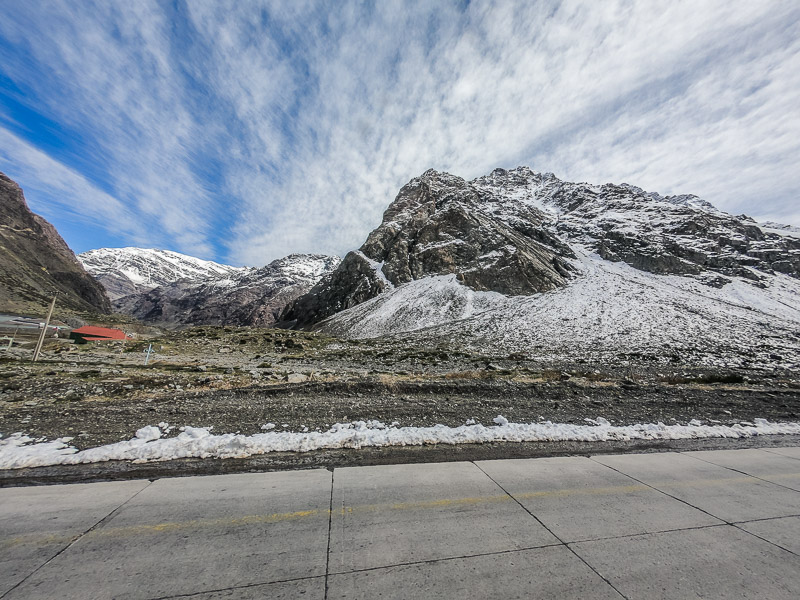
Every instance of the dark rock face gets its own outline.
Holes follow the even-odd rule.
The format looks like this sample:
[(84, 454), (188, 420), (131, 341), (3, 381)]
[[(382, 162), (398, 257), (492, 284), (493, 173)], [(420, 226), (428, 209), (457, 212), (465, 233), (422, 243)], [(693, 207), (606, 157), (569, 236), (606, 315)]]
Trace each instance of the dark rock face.
[(336, 269), (327, 275), (318, 283), (284, 307), (285, 309), (276, 321), (278, 327), (288, 328), (299, 327), (308, 324), (308, 315), (314, 315), (320, 320), (370, 299), (376, 296), (392, 286), (390, 282), (380, 275), (371, 262), (359, 250), (348, 253)]
[(232, 272), (228, 275), (196, 280), (182, 280), (115, 300), (114, 305), (116, 309), (146, 322), (169, 326), (209, 325), (229, 325), (272, 326), (286, 305), (309, 290), (325, 274), (333, 270), (339, 263), (339, 258), (321, 255), (291, 255), (275, 261), (260, 269), (245, 269)]
[(30, 211), (19, 186), (5, 175), (0, 172), (0, 212), (2, 219), (0, 228), (0, 310), (18, 311), (35, 310), (49, 303), (54, 293), (58, 293), (57, 306), (78, 310), (108, 313), (112, 310), (104, 288), (87, 273), (68, 246), (50, 223)]
[(550, 290), (564, 285), (575, 270), (567, 259), (575, 256), (569, 247), (544, 227), (547, 215), (534, 207), (521, 206), (511, 215), (497, 215), (490, 209), (495, 198), (491, 191), (480, 190), (458, 177), (431, 170), (404, 186), (384, 214), (382, 224), (372, 232), (359, 251), (350, 253), (335, 272), (288, 308), (282, 319), (289, 326), (306, 327), (338, 312), (376, 296), (386, 289), (428, 276), (454, 274), (460, 282), (475, 290), (500, 292), (509, 295), (527, 295)]

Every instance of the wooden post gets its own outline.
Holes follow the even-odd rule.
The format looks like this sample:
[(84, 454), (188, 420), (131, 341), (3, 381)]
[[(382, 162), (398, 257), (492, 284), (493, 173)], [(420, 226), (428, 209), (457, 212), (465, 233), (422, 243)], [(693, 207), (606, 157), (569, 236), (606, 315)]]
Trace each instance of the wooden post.
[(54, 308), (56, 300), (57, 295), (54, 295), (49, 308), (44, 326), (41, 332), (34, 352), (33, 360), (35, 363), (38, 359), (43, 345), (47, 330)]

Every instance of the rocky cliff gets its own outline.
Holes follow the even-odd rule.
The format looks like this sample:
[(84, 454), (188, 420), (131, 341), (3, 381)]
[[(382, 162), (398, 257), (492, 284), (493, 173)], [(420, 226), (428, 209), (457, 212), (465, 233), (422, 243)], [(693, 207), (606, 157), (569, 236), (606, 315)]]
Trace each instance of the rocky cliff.
[(499, 169), (470, 183), (486, 193), (494, 205), (493, 212), (501, 217), (518, 214), (521, 205), (538, 207), (553, 216), (545, 227), (569, 245), (579, 244), (594, 251), (607, 260), (625, 262), (638, 269), (653, 273), (691, 275), (714, 285), (723, 285), (733, 277), (742, 277), (757, 281), (765, 274), (784, 273), (794, 277), (800, 276), (800, 241), (795, 237), (779, 235), (745, 216), (733, 216), (718, 210), (709, 203), (693, 195), (663, 196), (626, 184), (595, 185), (560, 181), (552, 173), (541, 174), (523, 167), (508, 171)]
[(52, 225), (44, 219), (29, 210), (21, 188), (4, 174), (0, 173), (0, 255), (0, 310), (17, 312), (38, 311), (49, 303), (54, 293), (58, 293), (58, 307), (77, 310), (110, 313), (111, 305), (103, 287), (86, 272), (74, 254)]
[(566, 284), (574, 271), (569, 259), (576, 255), (546, 224), (552, 218), (536, 206), (519, 204), (511, 215), (495, 212), (495, 197), (491, 192), (455, 176), (431, 170), (406, 184), (384, 214), (382, 224), (372, 232), (359, 250), (348, 253), (337, 270), (291, 306), (282, 317), (284, 322), (295, 327), (305, 327), (405, 283), (430, 276), (453, 274), (459, 282), (476, 291), (494, 291), (509, 295), (528, 295), (558, 288)]

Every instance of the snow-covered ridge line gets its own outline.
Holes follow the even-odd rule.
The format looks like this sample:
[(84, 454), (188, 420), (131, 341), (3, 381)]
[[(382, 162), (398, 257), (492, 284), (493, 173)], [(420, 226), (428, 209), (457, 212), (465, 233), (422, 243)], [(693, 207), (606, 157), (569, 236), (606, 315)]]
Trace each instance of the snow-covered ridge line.
[(168, 250), (126, 247), (122, 248), (104, 248), (88, 251), (78, 255), (78, 258), (93, 276), (108, 272), (120, 272), (136, 284), (163, 284), (162, 277), (167, 276), (173, 280), (185, 278), (193, 279), (224, 276), (236, 273), (250, 271), (253, 267), (235, 267), (214, 262)]
[[(763, 419), (732, 425), (703, 425), (700, 421), (692, 420), (687, 425), (641, 424), (616, 427), (603, 418), (587, 419), (590, 425), (563, 424), (548, 422), (525, 424), (509, 423), (503, 416), (497, 416), (494, 427), (471, 423), (457, 427), (438, 425), (430, 427), (405, 427), (387, 426), (377, 421), (336, 424), (327, 432), (270, 432), (251, 435), (231, 434), (213, 435), (208, 428), (185, 427), (176, 437), (166, 438), (161, 437), (173, 428), (164, 423), (139, 429), (133, 439), (81, 451), (67, 444), (73, 438), (64, 438), (42, 443), (18, 432), (0, 441), (0, 469), (7, 469), (102, 462), (116, 460), (139, 462), (162, 461), (183, 458), (241, 458), (273, 452), (306, 452), (322, 449), (423, 445), (503, 442), (661, 440), (715, 438), (743, 438), (767, 435), (800, 434), (800, 422), (773, 423)], [(274, 424), (266, 424), (263, 429), (273, 428)]]

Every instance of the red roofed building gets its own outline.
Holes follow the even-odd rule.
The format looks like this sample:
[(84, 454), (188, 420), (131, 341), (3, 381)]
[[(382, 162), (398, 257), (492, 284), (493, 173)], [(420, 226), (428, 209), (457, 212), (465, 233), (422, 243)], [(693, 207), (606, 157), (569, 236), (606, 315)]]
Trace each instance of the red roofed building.
[(73, 330), (70, 334), (70, 339), (75, 339), (77, 343), (82, 343), (90, 341), (125, 340), (127, 336), (122, 330), (92, 326), (84, 326)]

